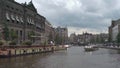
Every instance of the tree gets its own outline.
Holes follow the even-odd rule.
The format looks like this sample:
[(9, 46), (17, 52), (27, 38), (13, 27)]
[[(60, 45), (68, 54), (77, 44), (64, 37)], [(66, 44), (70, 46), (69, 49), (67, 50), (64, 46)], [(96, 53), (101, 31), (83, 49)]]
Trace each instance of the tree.
[(111, 42), (111, 37), (109, 35), (108, 39), (108, 42)]
[(100, 40), (98, 36), (97, 35), (96, 42), (96, 43), (100, 43)]
[(12, 39), (12, 40), (16, 40), (18, 37), (16, 32), (12, 30), (11, 32), (10, 30), (10, 35)]
[(101, 36), (100, 43), (105, 43), (105, 41)]
[(28, 33), (28, 40), (29, 38), (32, 42), (33, 38), (31, 37), (35, 35), (34, 31), (32, 31)]
[(3, 30), (4, 38), (7, 42), (9, 39), (9, 30), (7, 24), (5, 22)]
[(120, 32), (119, 32), (116, 39), (117, 39), (117, 43), (120, 43)]
[(4, 43), (1, 39), (0, 41), (0, 46), (1, 48)]
[(32, 42), (31, 41), (27, 41), (23, 43), (24, 45), (31, 46), (32, 44)]
[(52, 31), (51, 33), (50, 31), (48, 38), (48, 42), (53, 41)]
[(95, 43), (95, 39), (93, 38), (91, 38), (90, 41), (90, 43)]
[(55, 43), (58, 44), (62, 44), (62, 37), (61, 37), (57, 34), (55, 37)]

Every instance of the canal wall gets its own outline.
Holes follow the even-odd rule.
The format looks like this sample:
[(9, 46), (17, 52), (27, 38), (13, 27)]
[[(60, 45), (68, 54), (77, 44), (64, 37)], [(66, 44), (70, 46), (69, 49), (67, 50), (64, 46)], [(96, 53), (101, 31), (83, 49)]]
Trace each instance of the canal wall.
[(64, 50), (67, 48), (65, 47), (61, 45), (62, 46), (46, 46), (42, 47), (38, 46), (26, 47), (11, 47), (13, 48), (9, 47), (5, 47), (4, 50), (2, 47), (0, 50), (0, 58), (8, 57), (19, 56), (33, 54), (42, 53), (51, 52), (55, 51)]
[(101, 46), (98, 48), (102, 48), (109, 49), (120, 50), (120, 46)]

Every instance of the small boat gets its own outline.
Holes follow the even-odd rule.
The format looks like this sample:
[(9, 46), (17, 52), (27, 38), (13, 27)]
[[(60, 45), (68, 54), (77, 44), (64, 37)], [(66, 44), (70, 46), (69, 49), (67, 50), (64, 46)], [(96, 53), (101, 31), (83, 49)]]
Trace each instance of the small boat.
[(70, 45), (63, 45), (67, 48), (70, 48), (72, 46)]
[(89, 46), (85, 46), (84, 49), (86, 51), (93, 51), (98, 50), (98, 47), (91, 45)]

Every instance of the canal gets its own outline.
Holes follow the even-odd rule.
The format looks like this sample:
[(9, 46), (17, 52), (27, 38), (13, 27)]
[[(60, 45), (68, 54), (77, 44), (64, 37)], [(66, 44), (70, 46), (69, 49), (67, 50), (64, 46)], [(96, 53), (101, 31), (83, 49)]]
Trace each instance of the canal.
[(46, 53), (42, 54), (30, 55), (17, 57), (7, 58), (1, 59), (0, 57), (0, 68), (120, 68), (120, 52), (116, 50), (102, 49), (96, 50), (98, 51), (89, 52), (85, 52), (83, 47), (81, 47), (75, 46), (77, 47), (72, 47), (67, 50), (59, 51), (52, 53)]

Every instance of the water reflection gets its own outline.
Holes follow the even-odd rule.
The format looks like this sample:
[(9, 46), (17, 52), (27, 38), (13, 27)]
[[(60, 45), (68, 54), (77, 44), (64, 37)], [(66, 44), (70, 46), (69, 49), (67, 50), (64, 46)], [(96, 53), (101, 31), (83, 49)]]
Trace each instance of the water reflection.
[(55, 53), (50, 53), (40, 54), (32, 55), (17, 57), (2, 59), (0, 59), (0, 68), (120, 68), (120, 51), (116, 50), (102, 49), (96, 50), (98, 51), (89, 52), (85, 52), (83, 47), (71, 47), (73, 48), (69, 48), (66, 52), (66, 50), (54, 52)]
[[(51, 53), (47, 53), (45, 54), (41, 54), (31, 55), (16, 57), (8, 58), (0, 59), (0, 68), (34, 68), (35, 67), (34, 64), (36, 64), (39, 60), (40, 62), (40, 57), (42, 60), (43, 56), (44, 58), (50, 55), (51, 55)], [(41, 67), (41, 65), (38, 66)], [(44, 68), (43, 66), (42, 68)]]

